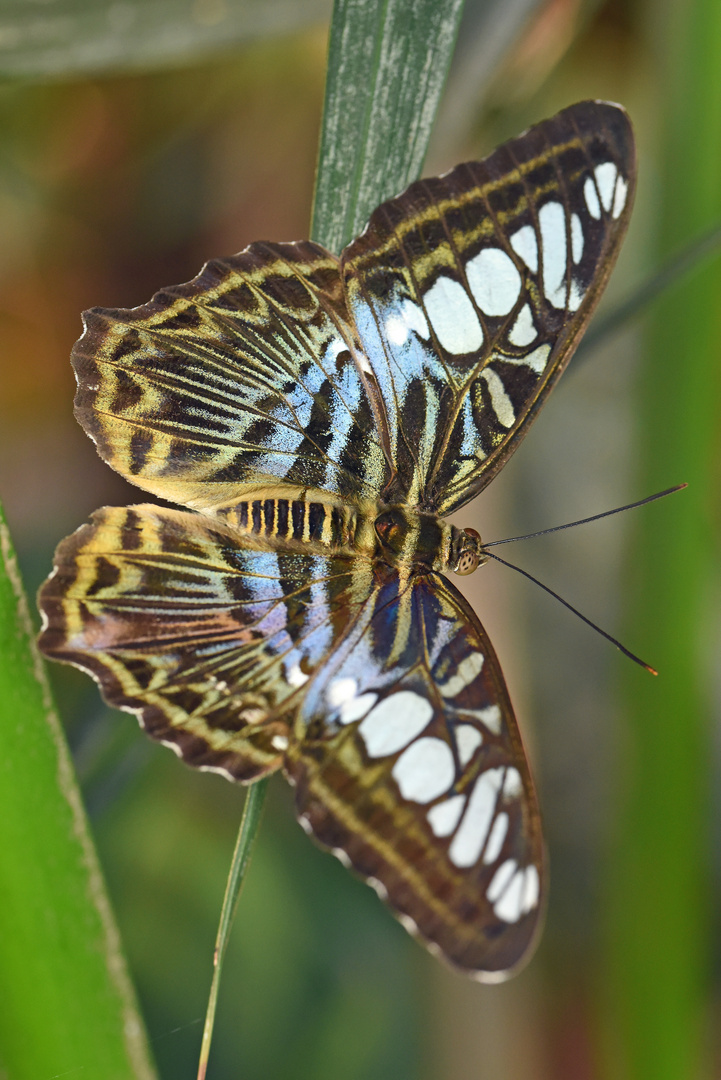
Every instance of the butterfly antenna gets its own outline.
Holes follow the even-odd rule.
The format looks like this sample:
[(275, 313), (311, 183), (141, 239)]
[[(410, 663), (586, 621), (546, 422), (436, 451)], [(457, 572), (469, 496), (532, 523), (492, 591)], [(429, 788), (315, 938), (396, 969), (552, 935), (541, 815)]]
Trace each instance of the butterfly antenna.
[(590, 517), (531, 533), (482, 544), (484, 550), (499, 545), (537, 537), (560, 531), (602, 519), (609, 516), (642, 506), (681, 490), (687, 487), (686, 482), (670, 488), (629, 504), (596, 514)]
[[(624, 646), (615, 638), (596, 624), (558, 594), (527, 571), (491, 552), (487, 552), (487, 556), (518, 572), (533, 582), (553, 597), (587, 624), (619, 649), (625, 655), (652, 674), (657, 675), (657, 671)], [(489, 545), (484, 545), (484, 549)]]

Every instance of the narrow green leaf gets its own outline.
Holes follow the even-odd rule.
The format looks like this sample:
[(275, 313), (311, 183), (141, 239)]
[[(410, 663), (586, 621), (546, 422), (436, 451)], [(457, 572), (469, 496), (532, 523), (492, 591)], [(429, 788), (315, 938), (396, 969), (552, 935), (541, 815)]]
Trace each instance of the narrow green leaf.
[(259, 830), (268, 782), (267, 777), (251, 785), (247, 794), (222, 906), (214, 953), (214, 969), (203, 1033), (197, 1080), (205, 1080), (212, 1037), (223, 965), (242, 887)]
[(0, 949), (0, 1074), (16, 1080), (39, 1080), (74, 1073), (111, 1080), (151, 1080), (155, 1076), (106, 893), (61, 726), (55, 712), (43, 667), (34, 645), (31, 620), (8, 530), (0, 513), (0, 729), (3, 738), (0, 759), (0, 892), (2, 915)]
[(338, 0), (335, 6), (330, 36), (326, 93), (311, 237), (337, 253), (362, 229), (371, 211), (383, 200), (398, 193), (419, 175), (455, 43), (464, 0)]
[(329, 0), (117, 0), (111, 4), (93, 0), (56, 0), (52, 3), (29, 3), (25, 0), (0, 0), (0, 76), (41, 78), (76, 76), (80, 74), (147, 70), (161, 66), (190, 63), (258, 37), (287, 33), (329, 17)]

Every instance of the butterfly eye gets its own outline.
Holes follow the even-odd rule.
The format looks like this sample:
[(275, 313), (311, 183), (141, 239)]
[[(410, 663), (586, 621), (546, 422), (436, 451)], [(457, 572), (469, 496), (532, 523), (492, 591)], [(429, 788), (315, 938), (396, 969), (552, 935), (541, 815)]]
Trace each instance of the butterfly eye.
[(479, 564), (479, 559), (477, 554), (467, 551), (462, 554), (455, 569), (455, 573), (462, 576), (466, 576), (474, 572), (477, 568)]
[(457, 539), (456, 558), (455, 565), (451, 567), (455, 573), (461, 576), (466, 576), (474, 572), (481, 563), (486, 561), (486, 557), (482, 556), (479, 550), (482, 545), (481, 536), (475, 529), (469, 528), (459, 534)]

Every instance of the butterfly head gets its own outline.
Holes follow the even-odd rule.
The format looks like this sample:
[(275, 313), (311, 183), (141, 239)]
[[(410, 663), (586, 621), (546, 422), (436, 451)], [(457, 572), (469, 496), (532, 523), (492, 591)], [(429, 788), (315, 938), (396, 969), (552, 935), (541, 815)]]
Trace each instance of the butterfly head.
[(470, 528), (463, 530), (453, 529), (451, 548), (451, 557), (449, 561), (449, 566), (452, 571), (461, 576), (466, 576), (474, 572), (480, 565), (488, 560), (488, 556), (484, 554), (481, 536), (475, 529)]

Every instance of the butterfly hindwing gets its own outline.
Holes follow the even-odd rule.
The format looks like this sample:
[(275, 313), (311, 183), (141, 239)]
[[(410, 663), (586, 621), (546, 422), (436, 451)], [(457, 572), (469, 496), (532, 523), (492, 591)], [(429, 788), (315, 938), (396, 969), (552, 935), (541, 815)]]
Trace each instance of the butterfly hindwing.
[(585, 102), (569, 108), (499, 148), (484, 161), (464, 164), (442, 177), (419, 181), (374, 212), (364, 233), (346, 249), (341, 259), (349, 306), (385, 404), (397, 474), (389, 500), (417, 502), (443, 515), (458, 509), (489, 482), (527, 431), (529, 422), (566, 365), (613, 266), (629, 217), (636, 176), (631, 127), (623, 109), (598, 102)]
[(160, 291), (149, 304), (133, 309), (95, 309), (85, 314), (85, 331), (72, 352), (77, 379), (76, 416), (95, 442), (102, 457), (127, 479), (165, 499), (197, 509), (218, 510), (263, 492), (302, 489), (372, 499), (387, 481), (388, 467), (368, 394), (353, 358), (354, 336), (346, 315), (336, 259), (316, 244), (254, 244), (237, 256), (210, 262), (192, 282)]
[(378, 582), (373, 601), (309, 686), (288, 752), (287, 769), (296, 786), (298, 814), (306, 829), (372, 883), (410, 928), (455, 965), (480, 978), (497, 978), (517, 967), (534, 937), (542, 908), (542, 846), (536, 798), (516, 722), (496, 657), (478, 620), (458, 592), (442, 577), (433, 574), (403, 587), (397, 574), (389, 573)]
[(311, 672), (324, 660), (370, 593), (373, 568), (369, 560), (303, 554), (247, 536), (240, 543), (237, 532), (220, 521), (152, 506), (105, 508), (58, 547), (55, 571), (42, 588), (39, 600), (46, 624), (39, 642), (45, 654), (86, 669), (98, 682), (108, 703), (135, 713), (151, 736), (174, 747), (191, 765), (218, 770), (237, 780), (248, 781), (279, 767), (299, 701)]

